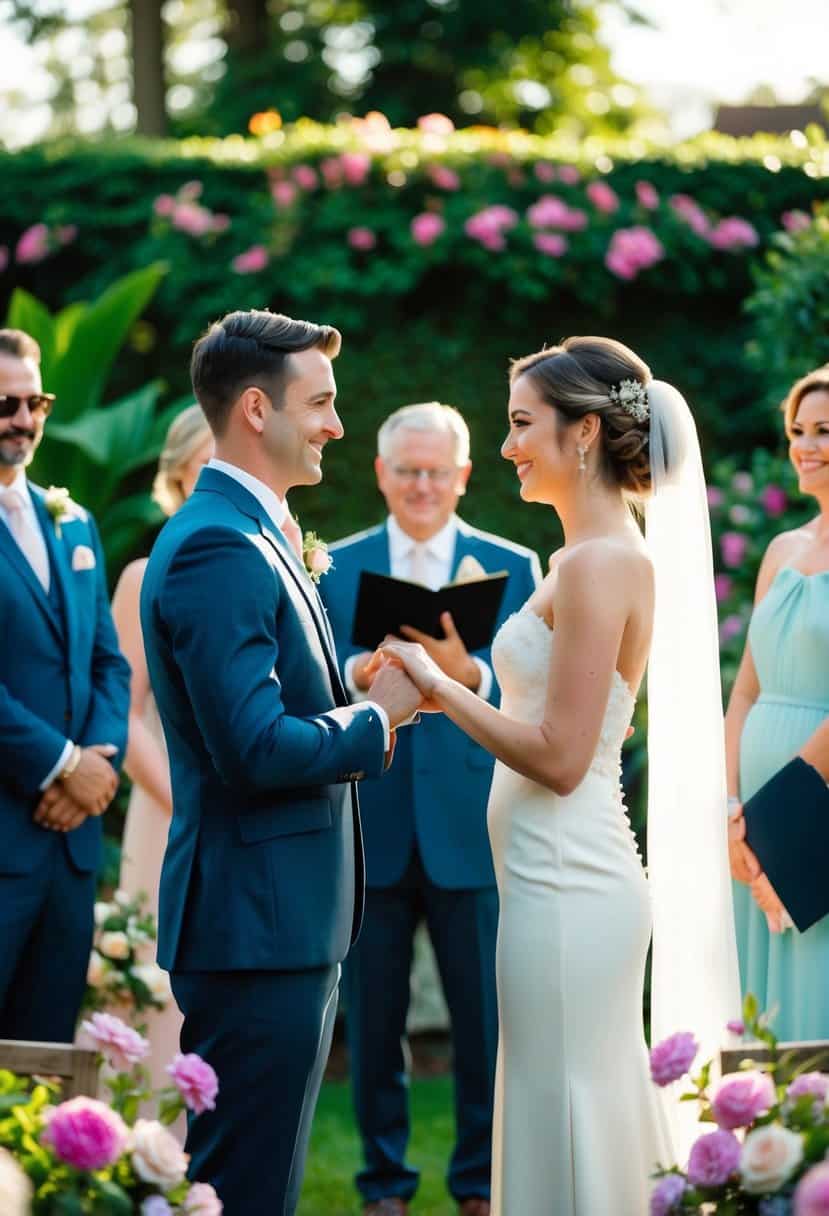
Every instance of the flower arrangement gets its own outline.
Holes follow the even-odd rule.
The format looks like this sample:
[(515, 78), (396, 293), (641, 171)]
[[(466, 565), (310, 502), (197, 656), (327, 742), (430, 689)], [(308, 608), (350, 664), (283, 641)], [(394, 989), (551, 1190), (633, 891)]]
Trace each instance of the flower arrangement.
[[(685, 1170), (660, 1168), (651, 1196), (650, 1216), (690, 1213), (724, 1216), (829, 1216), (829, 1073), (805, 1072), (786, 1082), (787, 1063), (753, 996), (746, 996), (742, 1021), (730, 1022), (727, 1029), (769, 1048), (770, 1061), (724, 1076), (712, 1086), (710, 1061), (690, 1080), (694, 1090), (682, 1095), (681, 1101), (697, 1101), (701, 1109), (700, 1121), (716, 1125), (693, 1142)], [(676, 1082), (688, 1073), (698, 1050), (692, 1035), (682, 1031), (657, 1044), (651, 1051), (651, 1076), (660, 1087)]]
[[(135, 1030), (111, 1015), (96, 1013), (82, 1028), (113, 1073), (104, 1083), (110, 1092), (109, 1102), (83, 1096), (56, 1103), (57, 1087), (36, 1079), (27, 1085), (11, 1073), (0, 1071), (0, 1212), (9, 1216), (221, 1216), (222, 1205), (212, 1185), (187, 1181), (188, 1156), (167, 1128), (186, 1106), (195, 1116), (215, 1107), (219, 1082), (213, 1069), (197, 1055), (177, 1055), (167, 1069), (172, 1083), (154, 1095), (147, 1088), (147, 1075), (141, 1064), (150, 1046)], [(158, 1101), (158, 1119), (137, 1118), (141, 1103), (154, 1096)]]
[(333, 563), (327, 544), (313, 531), (305, 531), (303, 538), (302, 549), (304, 565), (312, 581), (317, 584), (322, 576), (328, 573)]
[(111, 900), (95, 902), (95, 928), (87, 975), (87, 987), (83, 1004), (83, 1010), (102, 1010), (115, 1007), (128, 1015), (151, 1008), (162, 1009), (170, 998), (169, 976), (149, 957), (156, 935), (155, 919), (146, 909), (146, 896), (132, 897), (118, 889)]
[(52, 519), (56, 537), (61, 538), (61, 524), (73, 518), (73, 511), (74, 505), (71, 499), (69, 490), (65, 487), (50, 485), (47, 489), (44, 496), (44, 506)]

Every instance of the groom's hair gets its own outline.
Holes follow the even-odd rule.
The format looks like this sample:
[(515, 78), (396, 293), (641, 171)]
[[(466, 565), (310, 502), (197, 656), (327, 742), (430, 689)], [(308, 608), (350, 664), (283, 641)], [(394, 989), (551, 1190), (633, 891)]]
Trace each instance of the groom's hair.
[(210, 327), (195, 344), (191, 360), (191, 378), (194, 392), (214, 433), (219, 437), (226, 428), (232, 406), (247, 386), (256, 385), (268, 393), (275, 408), (280, 408), (287, 371), (287, 360), (294, 353), (317, 347), (332, 360), (340, 352), (341, 336), (335, 327), (298, 320), (267, 310), (232, 311)]

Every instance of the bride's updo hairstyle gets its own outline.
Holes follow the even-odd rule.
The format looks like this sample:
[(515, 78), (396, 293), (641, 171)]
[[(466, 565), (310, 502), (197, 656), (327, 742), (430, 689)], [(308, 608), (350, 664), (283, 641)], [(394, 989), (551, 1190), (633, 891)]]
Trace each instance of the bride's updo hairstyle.
[(600, 472), (607, 484), (618, 486), (626, 495), (645, 497), (651, 491), (651, 471), (649, 451), (650, 417), (638, 418), (610, 395), (625, 381), (636, 381), (646, 389), (652, 381), (650, 369), (631, 349), (616, 340), (594, 336), (568, 338), (563, 343), (513, 361), (510, 370), (510, 384), (523, 376), (528, 377), (539, 397), (556, 411), (562, 428), (575, 423), (587, 414), (594, 413), (600, 418)]

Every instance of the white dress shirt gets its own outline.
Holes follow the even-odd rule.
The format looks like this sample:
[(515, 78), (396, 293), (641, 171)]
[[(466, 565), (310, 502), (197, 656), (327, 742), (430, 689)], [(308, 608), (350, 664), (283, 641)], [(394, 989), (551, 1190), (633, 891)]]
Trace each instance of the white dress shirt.
[[(234, 479), (253, 495), (260, 503), (269, 517), (280, 531), (288, 513), (287, 503), (282, 499), (267, 485), (244, 469), (213, 456), (206, 467), (215, 469)], [(384, 751), (389, 752), (391, 731), (389, 718), (385, 709), (376, 702), (371, 702), (379, 717), (384, 733)], [(320, 610), (324, 610), (320, 601)]]
[[(421, 582), (435, 590), (450, 583), (453, 575), (453, 563), (457, 539), (458, 519), (455, 515), (436, 533), (426, 541), (416, 541), (404, 531), (394, 516), (390, 515), (387, 522), (391, 576), (396, 578)], [(472, 656), (480, 672), (480, 682), (476, 692), (484, 699), (488, 699), (492, 686), (493, 674), (489, 665), (478, 657)], [(346, 662), (344, 674), (346, 685), (350, 693), (356, 697), (365, 696), (364, 692), (358, 689), (353, 679), (354, 666), (359, 656), (353, 656)], [(413, 569), (416, 565), (422, 571), (419, 578), (412, 580)]]

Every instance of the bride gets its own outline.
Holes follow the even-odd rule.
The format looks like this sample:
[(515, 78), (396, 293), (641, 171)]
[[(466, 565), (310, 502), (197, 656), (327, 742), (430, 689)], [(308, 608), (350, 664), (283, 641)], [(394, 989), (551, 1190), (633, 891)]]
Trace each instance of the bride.
[[(389, 640), (381, 655), (403, 665), (424, 696), (424, 709), (443, 712), (497, 758), (487, 817), (501, 903), (497, 963), (500, 1032), (495, 1104), (492, 1216), (642, 1216), (648, 1208), (649, 1178), (657, 1163), (672, 1163), (671, 1130), (650, 1081), (642, 1018), (642, 992), (653, 915), (655, 922), (653, 1036), (688, 1028), (713, 1053), (726, 1020), (739, 1010), (726, 857), (726, 802), (710, 542), (699, 451), (691, 415), (677, 391), (653, 378), (637, 354), (610, 338), (579, 337), (514, 362), (510, 373), (509, 430), (501, 454), (515, 465), (522, 500), (553, 506), (563, 525), (564, 545), (550, 559), (549, 574), (524, 607), (505, 622), (492, 645), (493, 662), (503, 695), (499, 711), (444, 675), (419, 645)], [(649, 831), (650, 889), (636, 850), (620, 791), (620, 753), (649, 657)], [(629, 507), (630, 501), (647, 501), (645, 539)]]

